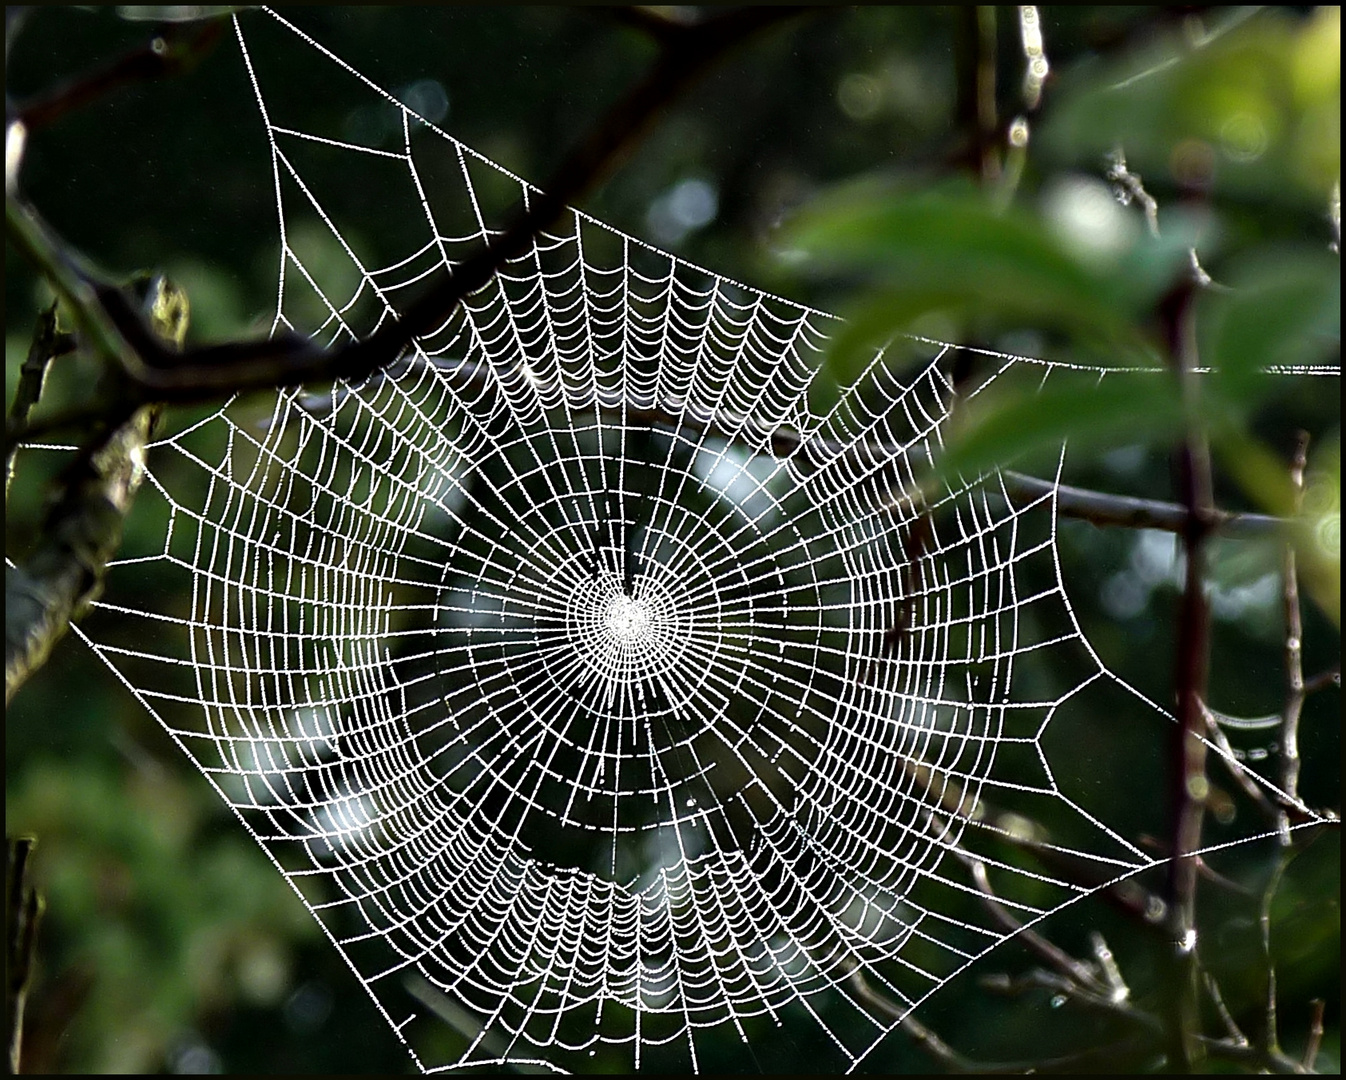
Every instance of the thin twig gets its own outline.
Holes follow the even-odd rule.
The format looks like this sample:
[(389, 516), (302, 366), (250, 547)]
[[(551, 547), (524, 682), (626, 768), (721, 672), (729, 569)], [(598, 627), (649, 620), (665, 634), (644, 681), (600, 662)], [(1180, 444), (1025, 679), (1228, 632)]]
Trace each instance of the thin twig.
[(983, 861), (971, 856), (965, 856), (962, 860), (968, 866), (974, 882), (983, 899), (983, 905), (992, 915), (998, 923), (1021, 943), (1072, 982), (1098, 996), (1106, 998), (1110, 996), (1109, 990), (1101, 984), (1090, 968), (1032, 929), (1026, 929), (1022, 923), (1000, 903), (991, 885)]
[(1207, 696), (1210, 610), (1205, 590), (1207, 551), (1214, 505), (1211, 461), (1205, 435), (1198, 427), (1195, 330), (1192, 315), (1195, 282), (1185, 281), (1161, 305), (1171, 359), (1189, 422), (1178, 451), (1179, 486), (1188, 517), (1182, 535), (1186, 559), (1184, 587), (1180, 606), (1176, 655), (1176, 717), (1171, 754), (1173, 795), (1171, 860), (1166, 881), (1174, 974), (1169, 986), (1173, 996), (1169, 1019), (1170, 1050), (1174, 1065), (1190, 1071), (1201, 1056), (1196, 956), (1197, 939), (1196, 900), (1202, 828), (1209, 783), (1205, 774), (1206, 726), (1204, 703)]
[(1044, 85), (1050, 71), (1050, 66), (1045, 52), (1040, 13), (1037, 6), (1027, 5), (1018, 7), (1020, 38), (1025, 63), (1022, 87), (1023, 111), (1012, 120), (1006, 128), (1004, 166), (1002, 175), (996, 187), (995, 203), (1002, 208), (1007, 207), (1012, 200), (1022, 178), (1026, 163), (1031, 132), (1030, 121), (1041, 104)]
[(1019, 6), (1020, 35), (1025, 64), (1022, 94), (1025, 110), (1031, 114), (1041, 103), (1043, 87), (1050, 72), (1050, 66), (1045, 52), (1040, 13), (1037, 6)]
[(960, 159), (971, 166), (982, 183), (988, 185), (999, 179), (1001, 168), (997, 145), (996, 72), (996, 14), (994, 6), (969, 6), (954, 9), (958, 21), (955, 37), (956, 98), (955, 113), (960, 126), (966, 134), (967, 156)]
[(1283, 849), (1276, 861), (1262, 894), (1258, 921), (1265, 973), (1263, 1026), (1258, 1043), (1259, 1048), (1268, 1055), (1278, 1054), (1280, 1050), (1277, 1015), (1277, 996), (1276, 973), (1272, 951), (1272, 936), (1271, 911), (1275, 894), (1291, 859), (1291, 852)]
[(1227, 1007), (1217, 981), (1208, 970), (1202, 969), (1202, 979), (1208, 995), (1228, 1034), (1229, 1039), (1242, 1046), (1250, 1046), (1250, 1042), (1237, 1023)]
[(1072, 1001), (1091, 1010), (1123, 1018), (1154, 1034), (1163, 1033), (1163, 1023), (1154, 1015), (1136, 1007), (1126, 1000), (1115, 1000), (1107, 994), (1096, 993), (1082, 986), (1073, 979), (1037, 968), (1015, 979), (1003, 978), (982, 979), (982, 986), (1006, 994), (1020, 994), (1029, 990), (1044, 990)]
[(1263, 788), (1243, 769), (1238, 766), (1235, 752), (1217, 718), (1210, 710), (1206, 708), (1205, 713), (1207, 734), (1218, 750), (1217, 756), (1225, 768), (1228, 775), (1265, 815), (1272, 821), (1278, 820), (1281, 811), (1271, 802)]
[(1304, 692), (1305, 696), (1318, 692), (1332, 686), (1341, 687), (1341, 678), (1340, 665), (1337, 664), (1306, 680), (1304, 684)]
[[(73, 316), (80, 346), (115, 369), (133, 371), (145, 366), (100, 302), (99, 288), (65, 245), (55, 237), (32, 208), (25, 205), (17, 195), (6, 193), (6, 235), (17, 251), (45, 277)], [(126, 404), (118, 394), (116, 402), (104, 401), (88, 422), (114, 427), (127, 420), (135, 406)], [(26, 430), (26, 425), (13, 425), (7, 422), (6, 456), (20, 440), (16, 434)], [(169, 358), (167, 351), (156, 342), (152, 348), (156, 357)]]
[[(1166, 903), (1131, 877), (1114, 880), (1089, 861), (1053, 846), (1050, 834), (1041, 823), (1018, 814), (1004, 812), (984, 798), (971, 795), (954, 779), (943, 771), (905, 757), (900, 760), (903, 771), (921, 786), (918, 790), (935, 801), (939, 809), (959, 819), (985, 828), (990, 835), (1033, 856), (1045, 867), (1076, 885), (1099, 891), (1103, 899), (1142, 925), (1153, 927), (1161, 923), (1167, 911)], [(950, 826), (933, 808), (924, 809), (926, 829), (939, 840), (950, 834)], [(968, 864), (977, 857), (959, 846), (950, 848), (953, 855)]]
[(1090, 932), (1091, 947), (1098, 968), (1109, 991), (1109, 997), (1115, 1001), (1123, 1001), (1129, 999), (1131, 995), (1130, 989), (1124, 978), (1114, 955), (1106, 940), (1100, 932), (1096, 930)]
[[(1282, 564), (1282, 601), (1285, 624), (1284, 657), (1287, 687), (1286, 699), (1280, 727), (1280, 787), (1288, 801), (1298, 802), (1298, 785), (1301, 766), (1299, 747), (1299, 726), (1305, 698), (1302, 639), (1303, 627), (1295, 549), (1293, 543), (1283, 545)], [(1293, 511), (1297, 515), (1302, 507), (1309, 437), (1306, 431), (1298, 434), (1290, 475), (1293, 492)], [(1279, 832), (1282, 844), (1287, 846), (1291, 841), (1289, 816), (1283, 811), (1279, 819)]]
[(1270, 1052), (1256, 1045), (1241, 1045), (1229, 1039), (1214, 1039), (1199, 1035), (1197, 1042), (1208, 1056), (1215, 1059), (1251, 1067), (1250, 1071), (1264, 1071), (1276, 1074), (1289, 1075), (1303, 1074), (1307, 1071), (1300, 1064), (1280, 1051)]
[(1084, 1051), (1059, 1057), (1007, 1062), (989, 1062), (970, 1059), (955, 1050), (932, 1030), (915, 1018), (911, 1009), (902, 1006), (874, 988), (865, 977), (863, 970), (855, 965), (847, 976), (846, 986), (855, 997), (884, 1017), (895, 1022), (934, 1062), (948, 1072), (958, 1074), (1005, 1075), (1044, 1072), (1092, 1071), (1107, 1061), (1115, 1065), (1124, 1056), (1143, 1048), (1145, 1040), (1139, 1036), (1110, 1046), (1094, 1047)]
[(181, 74), (194, 68), (221, 38), (227, 19), (221, 15), (199, 24), (184, 24), (167, 27), (143, 46), (131, 51), (107, 65), (59, 86), (49, 92), (20, 103), (16, 114), (30, 131), (52, 124), (67, 115), (125, 86)]
[(1321, 999), (1315, 999), (1310, 1003), (1311, 1009), (1311, 1017), (1308, 1038), (1301, 1061), (1302, 1067), (1308, 1071), (1313, 1071), (1324, 1034), (1324, 1024), (1325, 1002)]
[(6, 925), (7, 935), (7, 1065), (10, 1074), (18, 1074), (20, 1070), (24, 1013), (34, 962), (37, 934), (44, 906), (31, 881), (31, 857), (37, 841), (31, 838), (7, 839)]
[[(1199, 878), (1215, 885), (1226, 891), (1240, 896), (1251, 897), (1255, 895), (1254, 891), (1215, 870), (1199, 855), (1192, 856)], [(1139, 846), (1165, 857), (1169, 856), (1169, 851), (1164, 842), (1153, 836), (1143, 834), (1136, 839)]]
[(1134, 202), (1141, 207), (1151, 236), (1159, 237), (1158, 202), (1146, 190), (1139, 174), (1133, 172), (1128, 168), (1123, 150), (1116, 148), (1106, 157), (1107, 169), (1105, 175), (1113, 185), (1117, 199), (1124, 205), (1129, 205)]
[(847, 986), (855, 997), (889, 1019), (895, 1021), (917, 1046), (947, 1071), (953, 1073), (977, 1073), (986, 1071), (983, 1066), (961, 1055), (941, 1039), (938, 1035), (915, 1018), (911, 1009), (902, 1007), (872, 987), (860, 967), (856, 966), (847, 977)]

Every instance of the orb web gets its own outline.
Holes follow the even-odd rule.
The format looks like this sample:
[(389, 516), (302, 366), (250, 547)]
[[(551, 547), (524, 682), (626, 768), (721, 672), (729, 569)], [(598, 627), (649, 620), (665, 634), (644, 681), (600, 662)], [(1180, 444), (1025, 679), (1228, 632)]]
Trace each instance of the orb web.
[[(152, 451), (142, 504), (163, 526), (154, 547), (120, 557), (85, 638), (181, 745), (308, 905), (422, 1069), (521, 1064), (576, 1070), (615, 1050), (635, 1068), (679, 1068), (757, 1066), (784, 1031), (820, 1070), (856, 1068), (908, 1011), (1014, 932), (977, 903), (967, 861), (975, 858), (1018, 923), (1030, 924), (1094, 890), (1012, 858), (1011, 832), (1037, 805), (1048, 802), (1075, 822), (1053, 845), (1103, 884), (1157, 864), (1056, 777), (1049, 734), (1077, 696), (1116, 681), (1080, 634), (1059, 574), (1053, 494), (1016, 505), (995, 475), (912, 496), (956, 404), (999, 379), (1142, 378), (924, 342), (921, 362), (882, 354), (832, 409), (815, 412), (808, 395), (833, 318), (709, 273), (573, 211), (394, 364), (360, 383), (274, 393), (263, 409), (242, 400), (165, 435)], [(500, 211), (534, 189), (448, 136), (274, 13), (234, 21), (273, 162), (282, 246), (276, 325), (337, 345), (372, 332), (442, 269), (494, 234)], [(300, 68), (324, 85), (346, 85), (395, 123), (390, 143), (288, 125), (276, 87)], [(379, 204), (376, 222), (324, 192), (333, 168), (358, 173)], [(285, 41), (285, 63), (268, 71), (249, 40), (270, 32)], [(954, 378), (955, 356), (975, 359), (972, 379)], [(1127, 690), (1136, 709), (1163, 712)]]

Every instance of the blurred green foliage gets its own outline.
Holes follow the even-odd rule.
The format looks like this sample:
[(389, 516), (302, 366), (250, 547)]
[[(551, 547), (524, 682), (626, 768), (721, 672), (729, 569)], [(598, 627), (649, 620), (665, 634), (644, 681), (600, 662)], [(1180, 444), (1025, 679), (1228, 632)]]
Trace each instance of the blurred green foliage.
[(1135, 168), (1148, 175), (1168, 173), (1181, 184), (1210, 185), (1213, 196), (1322, 209), (1340, 175), (1340, 8), (1322, 7), (1306, 17), (1300, 12), (1247, 9), (1227, 14), (1229, 21), (1213, 30), (1196, 19), (1180, 28), (1180, 33), (1107, 63), (1081, 65), (1061, 87), (1059, 102), (1043, 135), (1047, 151), (1060, 162), (1086, 167), (1121, 144)]
[[(1196, 302), (1200, 357), (1220, 369), (1205, 385), (1224, 434), (1217, 495), (1225, 508), (1287, 508), (1286, 462), (1298, 428), (1314, 436), (1299, 541), (1310, 595), (1303, 646), (1310, 674), (1339, 659), (1340, 534), (1339, 380), (1264, 376), (1262, 365), (1327, 362), (1339, 349), (1339, 261), (1327, 254), (1329, 194), (1339, 175), (1339, 10), (1188, 13), (1142, 6), (1046, 9), (1042, 31), (1053, 72), (1016, 181), (985, 192), (957, 178), (969, 141), (959, 115), (959, 18), (943, 8), (877, 8), (824, 13), (754, 45), (694, 90), (585, 209), (714, 269), (852, 316), (826, 371), (834, 395), (856, 377), (877, 346), (904, 330), (1052, 359), (1163, 363), (1154, 305), (1186, 269), (1190, 245), (1218, 285)], [(39, 871), (48, 906), (29, 1021), (29, 1064), (55, 1071), (396, 1071), (408, 1067), (398, 1044), (300, 904), (141, 705), (71, 638), (13, 706), (6, 727), (8, 828), (40, 836)], [(242, 64), (230, 39), (179, 80), (128, 87), (33, 135), (22, 187), (65, 238), (117, 273), (154, 266), (188, 288), (197, 341), (261, 333), (269, 327), (278, 254), (268, 151)], [(536, 182), (651, 58), (649, 42), (594, 12), (535, 9), (315, 9), (292, 17), (371, 79), (398, 91), (443, 92), (446, 130)], [(1072, 438), (1066, 478), (1106, 490), (1169, 497), (1167, 447), (1181, 416), (1177, 399), (1155, 382), (1113, 377), (1106, 398), (1074, 381), (988, 399), (961, 422), (944, 468), (972, 473)], [(1181, 580), (1171, 537), (1063, 522), (1057, 532), (1063, 574), (1083, 630), (1108, 667), (1155, 701), (1170, 701), (1174, 607)], [(1328, 1002), (1320, 1069), (1339, 1064), (1339, 844), (1333, 835), (1309, 847), (1288, 869), (1271, 911), (1286, 1049), (1302, 1049), (1311, 999)], [(1214, 546), (1212, 708), (1253, 717), (1281, 709), (1279, 546), (1228, 542)], [(1103, 694), (1082, 703), (1063, 787), (1142, 834), (1162, 809), (1162, 727), (1122, 724), (1129, 701)], [(1117, 1035), (1108, 1020), (1063, 1009), (1046, 993), (999, 1000), (965, 977), (932, 1000), (924, 1020), (966, 1053), (1020, 1057), (1060, 1052)], [(144, 42), (148, 26), (105, 9), (35, 9), (8, 56), (8, 92), (20, 99)], [(1206, 888), (1202, 911), (1231, 1011), (1252, 1031), (1262, 1008), (1256, 898)], [(1103, 928), (1144, 1004), (1156, 994), (1153, 940), (1114, 913), (1078, 905), (1039, 928), (1080, 951), (1088, 928)], [(1339, 806), (1339, 690), (1309, 699), (1302, 729), (1304, 798), (1316, 806)], [(46, 292), (6, 249), (6, 390)], [(1105, 156), (1119, 148), (1161, 207), (1158, 239), (1107, 184)], [(1018, 112), (1022, 58), (1012, 8), (1000, 8), (997, 107), (1002, 118)], [(44, 455), (30, 454), (7, 521), (7, 551), (23, 551), (40, 503)], [(1278, 855), (1272, 842), (1223, 852), (1216, 869), (1256, 895)], [(923, 1071), (928, 1061), (898, 1034), (867, 1059), (872, 1071)], [(297, 76), (291, 92), (317, 120), (346, 105)], [(1275, 775), (1266, 731), (1231, 735), (1250, 764)], [(677, 218), (675, 193), (690, 183), (712, 211)], [(810, 1058), (787, 1030), (779, 1038), (781, 1068)], [(378, 193), (349, 192), (372, 217), (356, 233), (380, 229)], [(382, 114), (357, 110), (336, 119), (369, 134)], [(88, 372), (53, 378), (53, 399), (68, 398)], [(1017, 945), (991, 959), (1010, 971), (1031, 963)], [(1229, 816), (1256, 814), (1230, 789)], [(157, 530), (132, 518), (131, 544)], [(331, 239), (291, 236), (297, 248)]]
[[(1325, 7), (1307, 18), (1278, 13), (1236, 14), (1214, 31), (1196, 23), (1118, 60), (1081, 62), (1064, 77), (1040, 133), (1046, 166), (1065, 171), (1112, 163), (1116, 191), (1108, 202), (1099, 182), (1071, 174), (1035, 193), (1016, 191), (1017, 169), (994, 191), (959, 183), (854, 184), (839, 188), (798, 216), (789, 231), (792, 260), (863, 283), (847, 307), (848, 323), (829, 348), (824, 385), (849, 386), (867, 367), (878, 349), (936, 325), (945, 341), (984, 342), (1029, 329), (1050, 336), (1053, 357), (1114, 367), (1161, 367), (1170, 360), (1156, 312), (1195, 273), (1215, 272), (1201, 292), (1195, 323), (1199, 347), (1190, 361), (1214, 370), (1197, 401), (1180, 402), (1176, 381), (1111, 379), (1106, 394), (1084, 381), (1036, 390), (999, 386), (980, 396), (956, 419), (930, 481), (979, 474), (1068, 439), (1075, 453), (1101, 447), (1123, 436), (1157, 445), (1169, 443), (1190, 420), (1209, 430), (1247, 497), (1273, 513), (1296, 516), (1287, 471), (1251, 437), (1246, 424), (1283, 389), (1266, 371), (1320, 366), (1340, 356), (1340, 257), (1329, 251), (1326, 229), (1315, 241), (1237, 229), (1225, 217), (1262, 204), (1311, 206), (1325, 217), (1339, 186), (1340, 13)], [(1338, 623), (1339, 554), (1319, 543), (1320, 516), (1295, 533), (1314, 595)], [(1118, 203), (1153, 201), (1137, 168), (1176, 196), (1147, 208), (1150, 225)]]
[(1194, 236), (1190, 228), (1175, 229), (1166, 237), (1151, 237), (1139, 229), (1097, 261), (1097, 252), (1072, 245), (1046, 228), (1039, 215), (1017, 207), (999, 208), (980, 190), (965, 182), (943, 190), (835, 192), (825, 207), (816, 204), (797, 219), (791, 234), (798, 246), (796, 255), (816, 267), (850, 269), (881, 288), (856, 302), (846, 326), (830, 349), (829, 361), (838, 382), (851, 383), (880, 347), (900, 333), (920, 328), (920, 320), (938, 312), (955, 325), (1009, 328), (1033, 327), (1041, 332), (1058, 332), (1114, 362), (1152, 359), (1136, 326), (1186, 265)]

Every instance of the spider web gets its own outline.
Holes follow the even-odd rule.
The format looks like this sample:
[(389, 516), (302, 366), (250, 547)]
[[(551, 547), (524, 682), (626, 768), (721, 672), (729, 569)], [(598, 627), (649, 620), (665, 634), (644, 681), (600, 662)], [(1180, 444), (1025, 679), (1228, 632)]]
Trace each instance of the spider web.
[[(238, 401), (156, 444), (140, 502), (162, 525), (154, 548), (120, 557), (85, 639), (166, 727), (299, 893), (423, 1070), (507, 1064), (579, 1070), (614, 1047), (635, 1067), (661, 1069), (748, 1066), (786, 1030), (820, 1071), (856, 1068), (909, 1010), (1012, 934), (1106, 885), (1158, 865), (1056, 774), (1052, 740), (1085, 690), (1109, 685), (1134, 710), (1166, 722), (1165, 714), (1110, 674), (1081, 634), (1060, 579), (1053, 494), (1016, 505), (996, 475), (911, 497), (954, 409), (993, 382), (1146, 377), (925, 343), (922, 362), (883, 354), (833, 408), (815, 411), (808, 395), (833, 318), (707, 272), (573, 211), (395, 364), (361, 383), (275, 393), (263, 412)], [(270, 87), (295, 73), (260, 70), (235, 22), (272, 154), (283, 250), (276, 323), (334, 345), (364, 337), (496, 229), (502, 210), (536, 190), (440, 131), (273, 12), (316, 79), (349, 82), (397, 121), (391, 149), (288, 126)], [(358, 173), (369, 205), (343, 206), (322, 185), (335, 169)], [(1025, 840), (1076, 869), (1067, 878), (1014, 856)], [(981, 902), (972, 867), (981, 867), (1010, 923)], [(392, 226), (372, 245), (357, 234), (373, 210)], [(145, 591), (171, 579), (183, 598), (156, 606)], [(1047, 806), (1053, 836), (1036, 836), (1031, 821)]]

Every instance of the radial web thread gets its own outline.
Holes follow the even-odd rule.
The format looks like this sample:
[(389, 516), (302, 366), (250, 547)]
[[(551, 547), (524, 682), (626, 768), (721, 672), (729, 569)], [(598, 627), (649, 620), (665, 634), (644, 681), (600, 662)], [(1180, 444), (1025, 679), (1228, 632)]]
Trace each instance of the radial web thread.
[[(742, 1046), (747, 1066), (781, 1026), (800, 1035), (817, 1068), (854, 1069), (897, 1024), (873, 994), (906, 1011), (1012, 934), (978, 902), (969, 863), (982, 864), (1008, 912), (1029, 925), (1103, 885), (1157, 864), (1056, 779), (1049, 734), (1082, 691), (1109, 682), (1139, 711), (1164, 716), (1108, 673), (1078, 629), (1059, 575), (1053, 496), (1015, 506), (996, 477), (971, 479), (924, 500), (910, 496), (956, 404), (1000, 379), (1138, 378), (932, 344), (922, 364), (880, 357), (835, 407), (816, 414), (808, 395), (833, 318), (713, 275), (573, 212), (393, 366), (359, 384), (275, 394), (266, 416), (241, 401), (164, 438), (152, 449), (142, 502), (163, 521), (161, 548), (122, 556), (85, 638), (181, 745), (300, 894), (424, 1070), (508, 1062), (574, 1069), (615, 1045), (639, 1068), (697, 1068), (705, 1039)], [(235, 23), (272, 152), (283, 243), (277, 325), (335, 344), (365, 336), (491, 233), (499, 210), (533, 190), (405, 108), (281, 18), (253, 15)], [(251, 38), (255, 32), (288, 36), (291, 54), (395, 113), (402, 134), (389, 148), (285, 126)], [(1052, 841), (1060, 855), (1090, 869), (1090, 888), (1015, 861), (1005, 839), (1043, 803), (1074, 822)], [(411, 224), (361, 248), (357, 212), (325, 200), (322, 178), (335, 168), (364, 172), (373, 204)], [(137, 586), (169, 577), (184, 599), (156, 610)], [(973, 376), (955, 379), (955, 354), (972, 357)], [(324, 266), (300, 249), (320, 235)]]

